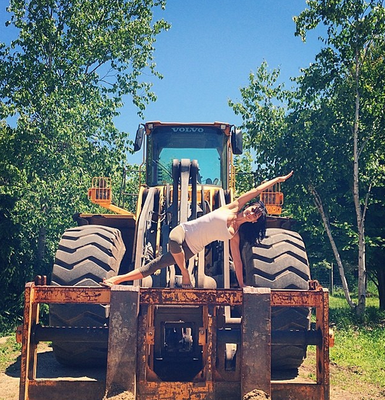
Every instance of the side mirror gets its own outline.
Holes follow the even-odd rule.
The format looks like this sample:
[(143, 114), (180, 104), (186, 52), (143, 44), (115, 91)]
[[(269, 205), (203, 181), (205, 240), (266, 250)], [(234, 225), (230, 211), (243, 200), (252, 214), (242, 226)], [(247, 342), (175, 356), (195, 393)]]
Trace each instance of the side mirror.
[(145, 134), (145, 129), (143, 125), (139, 125), (138, 129), (137, 130), (134, 145), (134, 152), (136, 152), (140, 150), (142, 146), (143, 139)]
[(242, 133), (240, 129), (235, 128), (235, 129), (232, 130), (231, 137), (231, 145), (233, 154), (238, 155), (242, 154), (243, 152), (243, 137)]

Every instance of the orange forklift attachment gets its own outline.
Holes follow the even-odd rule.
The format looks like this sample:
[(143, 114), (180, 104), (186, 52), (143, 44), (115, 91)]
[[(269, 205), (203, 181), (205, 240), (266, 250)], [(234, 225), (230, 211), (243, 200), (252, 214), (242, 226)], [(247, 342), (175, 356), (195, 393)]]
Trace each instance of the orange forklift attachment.
[(260, 200), (265, 204), (268, 214), (273, 215), (280, 215), (282, 212), (283, 199), (284, 199), (283, 193), (281, 191), (280, 187), (280, 183), (278, 183), (266, 191), (261, 193), (260, 196)]
[[(92, 287), (64, 287), (46, 286), (44, 279), (41, 286), (29, 282), (25, 287), (24, 323), (19, 334), (22, 338), (20, 393), (19, 400), (62, 400), (66, 399), (97, 400), (107, 399), (118, 392), (129, 395), (138, 400), (195, 400), (242, 399), (244, 395), (256, 389), (262, 390), (274, 400), (305, 399), (329, 400), (329, 347), (332, 343), (328, 323), (328, 291), (315, 283), (309, 290), (277, 290), (249, 287), (242, 289), (177, 289), (143, 288), (121, 285), (110, 288)], [(78, 336), (85, 335), (85, 340), (96, 341), (108, 340), (108, 351), (107, 366), (104, 380), (44, 379), (36, 377), (37, 365), (37, 343), (55, 335), (60, 335), (63, 327), (45, 327), (38, 323), (39, 303), (62, 303), (110, 304), (109, 328), (78, 328), (71, 336), (80, 341)], [(179, 381), (168, 381), (161, 378), (154, 365), (162, 355), (154, 353), (154, 345), (159, 341), (164, 344), (165, 337), (161, 335), (182, 324), (180, 316), (190, 312), (198, 326), (192, 322), (181, 330), (188, 335), (195, 329), (194, 340), (189, 343), (200, 348), (202, 366), (193, 378)], [(270, 345), (288, 341), (316, 345), (316, 383), (294, 383), (272, 381)], [(308, 332), (287, 332), (287, 338), (283, 332), (271, 332), (271, 310), (272, 306), (289, 307), (314, 307), (316, 311), (316, 329)], [(219, 329), (220, 311), (226, 306), (241, 306), (243, 311), (238, 338), (228, 339), (229, 330)], [(220, 369), (225, 342), (240, 344), (240, 351), (235, 362), (240, 366), (240, 374)], [(175, 317), (164, 322), (159, 315), (169, 315), (171, 309)], [(165, 348), (166, 353), (173, 348)]]

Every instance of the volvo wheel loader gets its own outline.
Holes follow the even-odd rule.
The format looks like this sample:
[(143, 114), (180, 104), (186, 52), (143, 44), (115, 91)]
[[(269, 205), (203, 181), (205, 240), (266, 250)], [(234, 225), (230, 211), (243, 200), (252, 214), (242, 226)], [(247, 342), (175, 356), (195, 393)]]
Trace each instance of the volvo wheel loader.
[[(89, 200), (110, 211), (97, 214), (80, 214), (76, 216), (77, 226), (66, 231), (59, 243), (49, 285), (44, 277), (26, 285), (24, 323), (19, 335), (23, 341), (20, 389), (20, 399), (136, 399), (140, 400), (203, 399), (251, 399), (261, 393), (271, 399), (329, 399), (329, 348), (331, 341), (328, 325), (328, 292), (311, 279), (305, 247), (300, 235), (291, 230), (291, 219), (280, 217), (284, 196), (278, 186), (260, 195), (268, 210), (266, 238), (259, 244), (249, 243), (241, 236), (241, 251), (247, 288), (238, 289), (228, 242), (214, 242), (187, 262), (194, 289), (180, 288), (181, 274), (176, 265), (171, 265), (140, 281), (106, 288), (99, 285), (103, 278), (130, 271), (168, 251), (168, 238), (170, 230), (181, 222), (197, 218), (233, 200), (235, 185), (233, 154), (242, 154), (242, 134), (232, 125), (225, 123), (164, 123), (155, 121), (140, 125), (135, 138), (135, 151), (143, 147), (144, 161), (142, 171), (145, 181), (139, 189), (136, 214), (114, 204), (112, 197), (112, 183), (109, 177), (94, 178), (88, 193)], [(81, 381), (72, 379), (41, 379), (36, 374), (36, 344), (41, 341), (51, 341), (55, 358), (69, 370), (83, 366), (98, 366), (104, 371), (102, 379)], [(286, 381), (281, 379), (295, 376), (305, 357), (309, 345), (316, 346), (315, 382)], [(49, 326), (39, 324), (38, 309), (41, 303), (49, 303)], [(311, 309), (315, 314), (315, 322), (311, 323)]]

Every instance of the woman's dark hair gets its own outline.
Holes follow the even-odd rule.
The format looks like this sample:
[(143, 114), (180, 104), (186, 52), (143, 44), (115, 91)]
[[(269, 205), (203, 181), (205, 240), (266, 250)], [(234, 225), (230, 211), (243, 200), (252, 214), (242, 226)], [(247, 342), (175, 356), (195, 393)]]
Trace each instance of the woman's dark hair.
[(252, 223), (250, 222), (246, 222), (241, 225), (239, 232), (243, 240), (248, 242), (252, 244), (259, 243), (265, 238), (266, 232), (266, 217), (267, 213), (265, 205), (261, 200), (251, 205), (251, 207), (257, 207), (262, 213), (256, 222)]

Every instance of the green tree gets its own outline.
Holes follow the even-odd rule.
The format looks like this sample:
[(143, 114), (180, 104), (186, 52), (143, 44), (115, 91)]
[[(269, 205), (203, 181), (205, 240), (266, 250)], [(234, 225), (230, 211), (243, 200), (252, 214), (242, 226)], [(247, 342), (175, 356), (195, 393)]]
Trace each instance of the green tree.
[(63, 230), (70, 225), (72, 213), (85, 210), (87, 188), (93, 175), (121, 175), (131, 143), (126, 132), (121, 132), (115, 127), (114, 120), (123, 104), (123, 100), (131, 98), (140, 115), (148, 102), (155, 100), (150, 83), (143, 79), (143, 73), (160, 77), (153, 62), (154, 44), (158, 34), (170, 26), (164, 21), (153, 20), (153, 8), (164, 7), (164, 1), (148, 0), (97, 0), (91, 1), (11, 0), (8, 10), (10, 16), (8, 24), (19, 33), (9, 46), (0, 43), (0, 117), (3, 121), (0, 127), (0, 223), (3, 233), (9, 244), (7, 248), (2, 241), (1, 261), (2, 281), (7, 287), (7, 295), (2, 298), (4, 311), (10, 296), (20, 297), (24, 283), (36, 274), (49, 274), (56, 245)]
[(358, 254), (358, 297), (357, 314), (363, 314), (365, 307), (367, 279), (365, 221), (371, 190), (381, 176), (378, 168), (372, 168), (378, 161), (378, 139), (383, 133), (383, 116), (374, 102), (379, 101), (383, 108), (382, 90), (378, 90), (378, 83), (373, 86), (373, 80), (383, 79), (383, 66), (385, 22), (385, 12), (382, 1), (345, 0), (336, 2), (310, 1), (307, 8), (295, 19), (297, 28), (296, 34), (305, 39), (307, 31), (315, 28), (321, 23), (327, 27), (326, 47), (318, 56), (319, 75), (325, 84), (317, 90), (319, 97), (329, 96), (337, 87), (338, 95), (338, 102), (335, 106), (340, 107), (342, 124), (351, 135), (348, 145), (351, 149), (352, 167), (352, 193), (356, 218), (356, 231)]
[[(250, 75), (248, 87), (241, 89), (242, 103), (229, 102), (235, 112), (242, 115), (247, 133), (249, 145), (256, 149), (258, 164), (267, 163), (265, 169), (274, 169), (277, 174), (293, 168), (297, 173), (285, 186), (290, 187), (289, 201), (293, 204), (292, 211), (303, 223), (304, 229), (313, 237), (320, 237), (314, 206), (321, 218), (339, 268), (347, 300), (361, 315), (365, 308), (366, 286), (366, 242), (370, 241), (365, 235), (365, 222), (369, 205), (382, 200), (374, 198), (372, 189), (383, 186), (383, 114), (384, 100), (382, 95), (383, 63), (383, 44), (384, 12), (381, 4), (365, 5), (360, 1), (340, 2), (327, 2), (309, 1), (309, 7), (296, 20), (298, 34), (304, 34), (322, 21), (328, 27), (326, 45), (316, 57), (316, 61), (296, 79), (297, 86), (289, 93), (278, 82), (279, 71), (267, 72), (266, 63), (262, 64), (257, 73)], [(358, 289), (359, 295), (358, 306), (351, 300), (342, 259), (345, 259), (345, 266), (354, 262), (351, 255), (354, 249), (358, 252)], [(375, 240), (378, 251), (381, 241)]]
[(252, 187), (256, 187), (258, 184), (256, 179), (256, 175), (253, 169), (252, 163), (253, 159), (250, 151), (246, 151), (240, 156), (234, 156), (234, 164), (236, 177), (235, 181), (236, 185), (236, 194), (237, 196), (247, 191)]

